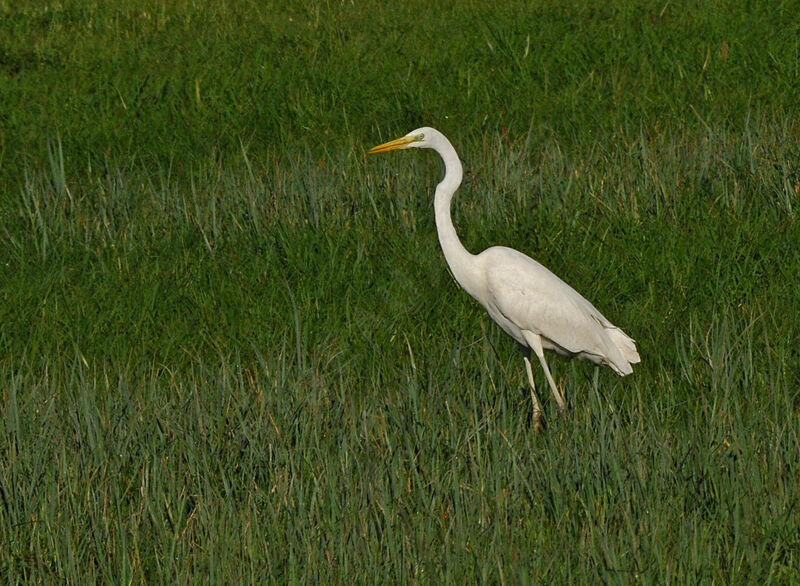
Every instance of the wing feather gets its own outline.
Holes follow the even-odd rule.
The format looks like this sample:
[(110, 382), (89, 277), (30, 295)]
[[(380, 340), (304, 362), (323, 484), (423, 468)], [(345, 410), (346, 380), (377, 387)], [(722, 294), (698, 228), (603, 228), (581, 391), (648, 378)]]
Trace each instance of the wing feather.
[[(621, 375), (632, 371), (629, 362), (639, 362), (633, 341), (607, 319), (597, 308), (561, 279), (538, 262), (515, 250), (503, 247), (493, 247), (478, 256), (484, 265), (487, 277), (487, 290), (486, 309), (500, 326), (519, 341), (518, 331), (526, 330), (540, 335), (552, 349), (564, 353), (586, 357), (598, 363), (608, 364)], [(624, 342), (632, 347), (624, 356), (618, 342)]]

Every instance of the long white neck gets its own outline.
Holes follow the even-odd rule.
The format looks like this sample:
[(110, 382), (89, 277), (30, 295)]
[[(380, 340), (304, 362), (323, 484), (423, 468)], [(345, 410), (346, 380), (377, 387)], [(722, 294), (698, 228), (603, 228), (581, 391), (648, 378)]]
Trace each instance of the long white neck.
[(436, 187), (434, 204), (435, 212), (435, 220), (440, 244), (446, 260), (457, 282), (469, 293), (475, 297), (477, 285), (477, 275), (474, 269), (474, 256), (462, 244), (457, 234), (451, 218), (450, 208), (452, 199), (462, 180), (463, 172), (462, 166), (454, 148), (444, 136), (440, 135), (442, 140), (437, 142), (434, 148), (441, 156), (445, 164), (446, 170), (445, 177)]

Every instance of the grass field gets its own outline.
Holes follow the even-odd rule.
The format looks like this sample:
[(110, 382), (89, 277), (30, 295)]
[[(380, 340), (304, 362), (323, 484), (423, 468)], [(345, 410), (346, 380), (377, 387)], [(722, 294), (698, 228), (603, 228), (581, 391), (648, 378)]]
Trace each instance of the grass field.
[[(133, 2), (0, 2), (0, 574), (7, 583), (758, 583), (800, 582), (800, 223), (800, 3), (511, 2), (496, 6), (480, 2)], [(534, 256), (574, 286), (638, 341), (642, 363), (624, 380), (587, 362), (549, 358), (570, 405), (565, 418), (545, 399), (545, 430), (534, 435), (523, 363), (515, 345), (454, 282), (438, 249), (431, 195), (443, 169), (429, 151), (367, 157), (366, 149), (424, 124), (448, 134), (465, 163), (465, 181), (454, 203), (454, 220), (468, 250), (504, 243)]]

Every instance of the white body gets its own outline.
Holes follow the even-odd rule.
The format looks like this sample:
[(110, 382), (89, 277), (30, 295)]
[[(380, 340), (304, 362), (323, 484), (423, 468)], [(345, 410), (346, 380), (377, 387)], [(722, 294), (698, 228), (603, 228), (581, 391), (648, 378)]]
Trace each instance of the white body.
[[(532, 350), (538, 357), (560, 409), (564, 409), (565, 401), (553, 380), (543, 354), (543, 349), (549, 349), (561, 354), (586, 358), (598, 364), (607, 365), (622, 376), (632, 373), (632, 365), (640, 360), (634, 341), (606, 318), (587, 300), (566, 283), (542, 265), (519, 251), (505, 247), (492, 247), (477, 255), (470, 254), (460, 242), (451, 219), (450, 208), (453, 195), (461, 183), (463, 170), (455, 150), (445, 136), (433, 128), (423, 127), (395, 140), (373, 148), (370, 152), (409, 148), (431, 148), (441, 155), (446, 167), (445, 177), (437, 186), (435, 194), (435, 217), (439, 240), (447, 262), (458, 283), (484, 307), (494, 321), (523, 347)], [(534, 391), (534, 382), (527, 354), (525, 362), (531, 388), (535, 422), (538, 427), (541, 410)]]
[(631, 364), (639, 361), (634, 342), (606, 318), (592, 304), (544, 266), (520, 252), (506, 247), (493, 247), (474, 257), (485, 277), (484, 286), (472, 294), (501, 328), (524, 347), (529, 345), (523, 332), (527, 331), (541, 336), (542, 347), (561, 354), (586, 358), (598, 364), (605, 364), (621, 375), (631, 374)]

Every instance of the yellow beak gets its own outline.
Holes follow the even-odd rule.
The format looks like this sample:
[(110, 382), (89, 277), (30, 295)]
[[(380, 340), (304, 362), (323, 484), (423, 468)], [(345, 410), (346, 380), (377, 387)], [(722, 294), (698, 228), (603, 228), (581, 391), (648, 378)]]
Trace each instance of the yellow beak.
[(371, 148), (368, 152), (369, 154), (373, 154), (385, 152), (402, 148), (418, 139), (416, 137), (410, 136), (404, 136), (388, 142), (387, 142)]

